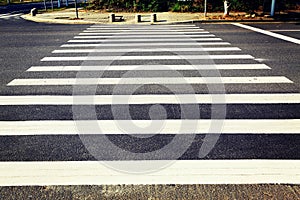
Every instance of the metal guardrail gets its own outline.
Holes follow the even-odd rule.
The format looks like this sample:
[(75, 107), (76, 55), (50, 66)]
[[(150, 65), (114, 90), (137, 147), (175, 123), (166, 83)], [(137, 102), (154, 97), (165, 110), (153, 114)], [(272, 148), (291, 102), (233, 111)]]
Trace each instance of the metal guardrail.
[(44, 1), (42, 0), (0, 0), (0, 6), (4, 6), (10, 4), (14, 4), (27, 3), (42, 2)]
[[(75, 4), (75, 0), (43, 0), (0, 0), (0, 6), (3, 6), (11, 4), (15, 4), (30, 3), (34, 3), (41, 2), (39, 3), (45, 2), (48, 6), (48, 4), (52, 4), (52, 1), (55, 8), (56, 7), (64, 7), (69, 5), (70, 4), (74, 5)], [(88, 0), (77, 0), (77, 3), (88, 3)]]

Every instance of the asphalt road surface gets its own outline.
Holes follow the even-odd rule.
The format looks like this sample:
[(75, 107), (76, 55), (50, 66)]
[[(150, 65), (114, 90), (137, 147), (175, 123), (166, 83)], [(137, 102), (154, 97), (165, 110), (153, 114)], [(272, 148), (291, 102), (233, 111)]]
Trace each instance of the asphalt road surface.
[[(270, 195), (279, 195), (294, 199), (299, 198), (299, 187), (293, 184), (300, 184), (299, 143), (300, 124), (299, 39), (299, 23), (250, 24), (245, 28), (235, 24), (187, 24), (167, 26), (134, 25), (122, 26), (98, 25), (65, 25), (39, 24), (18, 19), (10, 20), (0, 19), (0, 59), (1, 63), (0, 116), (0, 177), (0, 185), (5, 187), (1, 189), (1, 196), (10, 197), (15, 193), (26, 198), (40, 198), (57, 194), (70, 199), (78, 198), (66, 188), (55, 189), (55, 194), (48, 194), (58, 185), (75, 185), (170, 184), (167, 192), (173, 191), (175, 195), (180, 193), (182, 198), (196, 198), (203, 190), (201, 198), (236, 198), (242, 195), (265, 197), (261, 190), (268, 190), (269, 185), (223, 187), (224, 192), (214, 193), (209, 185), (205, 188), (196, 184), (288, 184), (279, 190), (275, 188), (269, 189)], [(153, 193), (142, 195), (141, 188), (129, 189), (123, 188), (121, 192), (148, 198), (173, 198), (159, 195), (159, 187), (151, 186)], [(103, 191), (116, 193), (117, 188), (90, 188), (95, 199)], [(268, 32), (261, 33), (251, 30), (251, 26)], [(12, 186), (42, 186), (25, 189)], [(273, 36), (269, 31), (280, 34)], [(100, 165), (96, 160), (105, 161)]]
[[(7, 20), (11, 21), (17, 19), (19, 19), (22, 14), (26, 14), (30, 13), (31, 9), (36, 8), (39, 10), (45, 10), (45, 5), (46, 5), (46, 9), (52, 9), (52, 6), (51, 1), (46, 1), (46, 4), (44, 4), (44, 2), (26, 3), (9, 4), (9, 5), (4, 6), (0, 6), (0, 20)], [(74, 8), (75, 1), (68, 1), (68, 6), (71, 7), (73, 6)], [(53, 8), (57, 8), (58, 7), (58, 3), (57, 1), (53, 1)], [(61, 7), (65, 6), (65, 0), (62, 4), (61, 2)], [(76, 2), (80, 3), (81, 1), (82, 3), (84, 2), (79, 0)]]
[[(45, 8), (43, 2), (38, 2), (36, 3), (32, 3), (16, 4), (12, 4), (4, 6), (0, 6), (0, 18), (1, 20), (5, 20), (18, 19), (18, 17), (22, 14), (28, 14), (32, 8), (43, 9)], [(49, 6), (47, 3), (47, 7)]]

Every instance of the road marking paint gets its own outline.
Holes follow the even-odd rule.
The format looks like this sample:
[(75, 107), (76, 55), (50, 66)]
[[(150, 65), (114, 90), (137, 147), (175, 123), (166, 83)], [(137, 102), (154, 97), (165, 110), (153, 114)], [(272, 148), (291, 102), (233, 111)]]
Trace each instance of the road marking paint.
[(191, 32), (183, 32), (185, 33), (179, 32), (153, 32), (149, 31), (144, 33), (134, 32), (101, 32), (87, 32), (79, 33), (79, 35), (118, 35), (116, 36), (125, 35), (177, 35), (181, 36), (189, 34), (196, 34), (194, 33), (201, 34), (207, 34), (211, 33), (207, 31)]
[(48, 95), (30, 96), (32, 95), (24, 96), (0, 96), (0, 105), (104, 105), (127, 104), (132, 104), (130, 105), (139, 104), (291, 104), (300, 103), (300, 93), (275, 94), (271, 93), (272, 94), (187, 94), (165, 95), (161, 94), (141, 95), (108, 95), (74, 96)]
[[(128, 26), (133, 28), (138, 27), (148, 27), (146, 28), (155, 27), (197, 27), (193, 24), (181, 24), (171, 25), (173, 24), (167, 25), (168, 24), (164, 25), (143, 25), (145, 26), (141, 25), (134, 25)], [(101, 25), (95, 24), (97, 25), (93, 25), (90, 27), (121, 27), (119, 28), (125, 27), (129, 27), (126, 25)]]
[(289, 30), (285, 29), (279, 30), (281, 29), (277, 29), (275, 30), (269, 30), (267, 31), (278, 32), (300, 32), (300, 29), (291, 29)]
[(127, 29), (147, 29), (145, 30), (154, 29), (174, 29), (178, 28), (181, 29), (186, 27), (187, 28), (200, 28), (194, 25), (176, 26), (166, 26), (162, 25), (157, 26), (153, 25), (132, 25), (128, 26), (124, 25), (119, 26), (117, 25), (100, 25), (94, 24), (96, 25), (92, 25), (88, 28), (109, 28), (118, 29), (122, 28)]
[(45, 57), (40, 61), (87, 61), (108, 60), (158, 60), (182, 60), (192, 59), (196, 60), (201, 59), (206, 59), (210, 60), (217, 59), (251, 59), (255, 58), (250, 55), (172, 55), (152, 56), (145, 56), (141, 55), (143, 56), (87, 56), (67, 57)]
[(187, 26), (193, 27), (196, 25), (192, 24), (166, 24), (164, 25), (158, 25), (161, 26), (170, 27), (174, 27)]
[(6, 13), (4, 14), (0, 14), (0, 16), (10, 16), (12, 14), (10, 13)]
[(18, 16), (22, 15), (20, 14), (2, 14), (4, 15), (0, 15), (0, 19), (5, 19)]
[[(26, 135), (66, 135), (89, 134), (102, 135), (107, 134), (209, 134), (278, 134), (300, 134), (300, 119), (221, 119), (202, 119), (198, 120), (182, 119), (169, 119), (165, 120), (75, 120), (53, 120), (31, 121), (0, 121), (0, 135), (3, 136)], [(222, 126), (221, 132), (216, 133), (211, 131), (211, 127), (215, 124)], [(157, 129), (147, 128), (153, 123), (157, 125)], [(95, 127), (99, 127), (99, 130), (95, 129)], [(81, 132), (78, 130), (85, 130)]]
[[(199, 48), (175, 48), (169, 49), (165, 48), (145, 49), (138, 49), (138, 52), (184, 52), (199, 52), (224, 51), (241, 51), (241, 49), (236, 47), (221, 47), (205, 48), (201, 48), (197, 47)], [(51, 53), (108, 53), (121, 52), (126, 53), (131, 52), (135, 52), (134, 49), (130, 48), (126, 49), (98, 49), (92, 48), (94, 49), (71, 49), (55, 50)]]
[[(0, 162), (0, 186), (27, 186), (60, 185), (105, 185), (136, 184), (300, 184), (300, 160), (265, 160), (261, 159), (253, 160), (246, 159), (244, 160), (179, 160), (175, 161), (165, 160), (146, 160), (124, 161), (39, 161)], [(112, 166), (126, 166), (133, 170), (133, 166), (139, 166), (143, 167), (150, 166), (162, 166), (154, 171), (145, 173), (135, 173), (123, 172), (113, 169)]]
[(270, 36), (280, 39), (290, 42), (297, 44), (300, 44), (300, 40), (298, 39), (286, 36), (276, 33), (275, 33), (265, 30), (253, 27), (250, 27), (252, 26), (236, 23), (232, 23), (233, 25), (243, 28), (257, 32)]
[(120, 71), (127, 70), (144, 71), (144, 70), (148, 71), (166, 70), (227, 70), (236, 69), (240, 70), (253, 69), (259, 70), (257, 69), (271, 69), (271, 68), (264, 64), (217, 64), (213, 65), (209, 64), (207, 65), (122, 65), (100, 66), (34, 66), (30, 67), (27, 71)]
[(112, 85), (121, 84), (125, 85), (130, 84), (188, 84), (251, 84), (274, 83), (293, 83), (292, 81), (283, 76), (265, 76), (259, 77), (253, 76), (255, 77), (161, 77), (149, 78), (145, 77), (119, 78), (55, 78), (33, 79), (15, 79), (6, 85), (11, 86), (40, 85), (38, 86), (55, 85)]
[[(158, 42), (164, 41), (168, 42), (173, 41), (173, 42), (178, 41), (184, 42), (193, 41), (220, 41), (223, 39), (219, 38), (172, 38), (170, 39), (150, 38), (142, 39), (101, 39), (83, 40), (85, 39), (77, 40), (70, 40), (67, 42), (72, 43), (92, 43), (105, 42), (103, 43), (110, 42), (155, 42), (160, 41)], [(146, 43), (145, 44), (146, 46)]]
[[(165, 33), (172, 32), (188, 32), (195, 33), (200, 31), (204, 31), (204, 29), (166, 29), (168, 30), (163, 29), (159, 30), (151, 29), (140, 30), (136, 29), (131, 29), (133, 30), (119, 30), (119, 32), (126, 33), (133, 33), (138, 32), (147, 33), (148, 31), (151, 32), (167, 32)], [(102, 30), (101, 28), (99, 29), (89, 29), (82, 31), (85, 32), (109, 32), (116, 33), (117, 31), (106, 29), (108, 30)]]
[(190, 42), (164, 43), (146, 43), (148, 44), (142, 43), (130, 43), (108, 44), (104, 43), (94, 44), (65, 44), (60, 46), (63, 47), (129, 47), (127, 46), (134, 47), (140, 47), (145, 48), (146, 45), (148, 49), (151, 46), (164, 46), (162, 47), (171, 46), (204, 46), (211, 45), (230, 45), (230, 43), (226, 42), (194, 42), (192, 41)]
[[(76, 36), (73, 38), (78, 39), (101, 39), (112, 38), (116, 40), (120, 39), (121, 38), (133, 38), (131, 39), (138, 38), (148, 38), (146, 39), (155, 38), (178, 38), (178, 40), (180, 36), (178, 35), (146, 35), (148, 36), (142, 35), (133, 36), (131, 35), (122, 35), (114, 36), (116, 35), (110, 36), (97, 36), (93, 35), (91, 36)], [(207, 34), (205, 35), (193, 35), (187, 36), (191, 38), (202, 37), (215, 37), (215, 35), (211, 34)], [(186, 35), (182, 35), (182, 37), (186, 39), (187, 37)]]
[(167, 27), (101, 27), (93, 26), (86, 29), (87, 30), (108, 30), (125, 31), (142, 31), (140, 30), (147, 31), (165, 31), (169, 31), (186, 30), (203, 30), (198, 27), (194, 26), (195, 27), (171, 27), (173, 28)]
[[(161, 25), (157, 25), (157, 26), (172, 27), (188, 26), (192, 27), (197, 25), (191, 24), (163, 24), (165, 25), (159, 24)], [(151, 26), (153, 26), (152, 24)]]
[(151, 30), (145, 31), (146, 30), (134, 31), (135, 30), (129, 31), (121, 31), (103, 30), (84, 30), (83, 33), (104, 33), (121, 34), (140, 34), (138, 35), (143, 34), (145, 35), (150, 34), (165, 34), (163, 35), (170, 34), (188, 34), (203, 33), (204, 31), (205, 30), (201, 30), (197, 29), (199, 30), (172, 30), (174, 31), (167, 30), (163, 30), (155, 31)]

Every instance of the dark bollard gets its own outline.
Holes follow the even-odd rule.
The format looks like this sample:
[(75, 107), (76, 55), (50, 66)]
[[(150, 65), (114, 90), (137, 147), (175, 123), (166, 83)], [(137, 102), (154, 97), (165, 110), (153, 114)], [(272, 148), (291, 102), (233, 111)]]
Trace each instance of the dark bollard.
[(34, 9), (31, 9), (30, 14), (31, 12), (31, 16), (36, 16), (36, 15), (38, 11), (36, 8), (32, 8)]
[(109, 19), (109, 21), (112, 22), (110, 23), (115, 22), (115, 14), (111, 13)]

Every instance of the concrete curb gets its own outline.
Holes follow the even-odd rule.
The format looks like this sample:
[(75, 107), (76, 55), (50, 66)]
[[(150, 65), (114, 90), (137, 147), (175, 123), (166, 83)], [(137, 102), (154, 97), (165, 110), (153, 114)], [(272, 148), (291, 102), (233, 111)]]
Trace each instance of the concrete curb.
[[(195, 23), (252, 23), (269, 23), (290, 22), (299, 22), (299, 19), (279, 20), (275, 20), (277, 19), (269, 18), (271, 19), (251, 20), (242, 20), (244, 19), (238, 20), (193, 20), (179, 21), (159, 22), (152, 23), (148, 22), (139, 23), (135, 23), (133, 24), (139, 25), (151, 24), (156, 25), (165, 25), (174, 24)], [(21, 16), (23, 19), (39, 23), (44, 23), (65, 24), (80, 24), (84, 25), (95, 24), (114, 24), (118, 25), (123, 24), (131, 24), (133, 23), (125, 23), (127, 22), (119, 23), (107, 23), (99, 22), (88, 20), (76, 20), (56, 19), (43, 18), (41, 17), (42, 13), (34, 17), (28, 14), (26, 14)]]
[(83, 24), (81, 25), (87, 24), (85, 25), (99, 23), (99, 22), (88, 21), (78, 20), (71, 20), (55, 19), (50, 19), (38, 17), (33, 17), (27, 14), (23, 15), (20, 17), (23, 18), (25, 20), (31, 21), (39, 23), (46, 23), (63, 24)]

